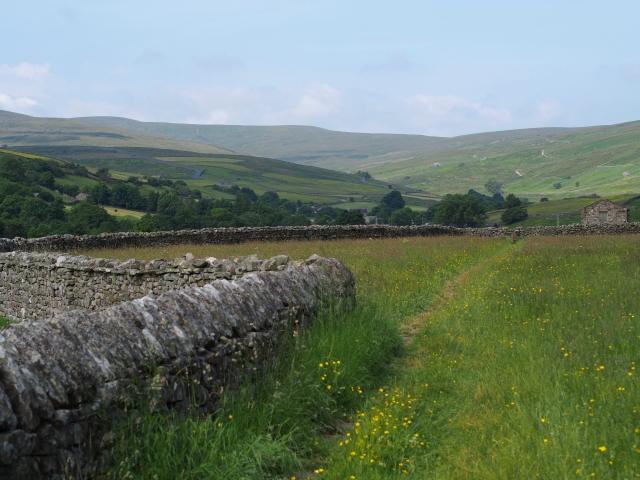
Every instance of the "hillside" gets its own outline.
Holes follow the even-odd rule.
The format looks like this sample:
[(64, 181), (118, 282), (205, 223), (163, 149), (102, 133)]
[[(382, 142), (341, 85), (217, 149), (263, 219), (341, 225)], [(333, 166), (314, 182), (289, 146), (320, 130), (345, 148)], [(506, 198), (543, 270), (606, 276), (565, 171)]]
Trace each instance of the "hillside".
[(538, 129), (470, 135), (449, 139), (419, 158), (372, 167), (367, 170), (376, 178), (418, 189), (424, 189), (441, 194), (467, 191), (472, 188), (481, 191), (487, 191), (482, 187), (490, 178), (504, 185), (503, 192), (537, 200), (541, 197), (560, 198), (596, 193), (606, 195), (636, 192), (640, 190), (640, 122), (629, 122), (624, 124), (576, 129)]
[[(366, 170), (380, 180), (438, 194), (465, 192), (470, 189), (483, 190), (483, 186), (490, 178), (506, 185), (504, 191), (535, 199), (542, 197), (559, 198), (593, 193), (610, 194), (638, 191), (640, 181), (633, 168), (640, 169), (640, 121), (617, 125), (576, 128), (542, 128), (484, 133), (447, 138), (421, 136), (344, 133), (303, 126), (252, 127), (217, 125), (190, 125), (140, 122), (116, 117), (92, 117), (81, 120), (105, 126), (112, 126), (179, 139), (217, 144), (235, 150), (303, 164), (321, 166), (345, 171)], [(556, 183), (561, 183), (560, 189), (553, 188)]]
[(421, 155), (442, 139), (434, 137), (415, 135), (353, 133), (332, 131), (316, 127), (304, 126), (247, 126), (225, 125), (199, 125), (151, 122), (143, 122), (117, 117), (84, 117), (76, 119), (81, 121), (176, 139), (224, 146), (233, 150), (253, 155), (279, 159), (295, 163), (346, 171), (357, 170), (362, 165), (387, 162), (411, 158)]
[[(363, 182), (361, 178), (352, 174), (303, 165), (298, 165), (278, 160), (242, 155), (220, 154), (205, 154), (189, 151), (134, 147), (118, 148), (59, 146), (30, 146), (15, 148), (22, 151), (78, 163), (87, 167), (96, 168), (107, 167), (115, 174), (122, 172), (124, 179), (129, 175), (159, 175), (167, 179), (185, 181), (190, 188), (198, 188), (204, 195), (219, 197), (223, 195), (218, 188), (234, 185), (253, 189), (258, 195), (272, 190), (284, 198), (294, 201), (335, 204), (348, 201), (351, 196), (356, 200), (376, 200), (389, 191), (387, 184), (379, 181), (371, 180)], [(421, 204), (418, 197), (413, 203)]]
[(84, 145), (117, 147), (150, 147), (183, 150), (209, 154), (234, 153), (229, 150), (212, 145), (171, 139), (161, 136), (124, 130), (120, 128), (105, 125), (98, 127), (94, 124), (86, 123), (71, 119), (55, 118), (41, 118), (0, 110), (0, 146), (5, 144), (12, 148), (17, 146), (36, 145), (67, 145), (80, 146)]

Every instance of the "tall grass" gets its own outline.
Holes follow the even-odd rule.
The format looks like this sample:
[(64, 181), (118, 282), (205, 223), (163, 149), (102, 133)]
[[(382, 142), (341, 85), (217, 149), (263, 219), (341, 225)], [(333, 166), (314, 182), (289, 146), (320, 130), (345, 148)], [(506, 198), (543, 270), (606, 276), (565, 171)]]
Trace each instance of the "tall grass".
[(319, 464), (326, 478), (351, 478), (372, 479), (410, 476), (414, 478), (635, 478), (640, 476), (640, 394), (636, 366), (640, 362), (639, 293), (640, 244), (637, 237), (593, 237), (585, 238), (531, 238), (506, 249), (470, 277), (453, 299), (423, 318), (424, 326), (414, 341), (414, 354), (397, 380), (371, 397), (354, 418), (357, 423), (332, 451), (328, 460)]
[[(507, 245), (504, 241), (483, 239), (471, 243), (466, 239), (443, 239), (439, 238), (319, 243), (258, 244), (232, 247), (181, 247), (199, 256), (225, 256), (256, 251), (263, 257), (285, 252), (297, 259), (316, 252), (340, 258), (352, 268), (358, 283), (358, 308), (353, 312), (326, 316), (295, 337), (289, 337), (273, 364), (257, 382), (246, 384), (236, 392), (227, 394), (215, 416), (180, 418), (174, 415), (158, 414), (142, 407), (139, 414), (113, 429), (113, 459), (105, 472), (116, 478), (254, 478), (258, 479), (282, 476), (301, 478), (307, 473), (319, 469), (320, 459), (328, 457), (335, 436), (349, 428), (350, 419), (366, 400), (398, 371), (394, 361), (404, 350), (400, 329), (402, 322), (428, 307), (441, 290), (446, 281), (493, 252)], [(157, 252), (136, 251), (134, 257), (156, 258)], [(98, 252), (102, 256), (128, 257), (130, 252)]]

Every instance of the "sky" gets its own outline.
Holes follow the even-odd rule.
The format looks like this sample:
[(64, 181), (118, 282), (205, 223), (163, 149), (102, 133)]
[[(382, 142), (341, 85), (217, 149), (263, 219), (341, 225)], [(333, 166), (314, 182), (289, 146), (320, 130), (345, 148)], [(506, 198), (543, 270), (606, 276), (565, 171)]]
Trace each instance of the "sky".
[(206, 1), (88, 0), (22, 0), (4, 5), (0, 33), (0, 109), (44, 117), (121, 116), (139, 120), (184, 123), (249, 125), (310, 125), (342, 131), (450, 136), (489, 131), (550, 126), (587, 126), (640, 120), (640, 1), (517, 1), (341, 0), (210, 0)]

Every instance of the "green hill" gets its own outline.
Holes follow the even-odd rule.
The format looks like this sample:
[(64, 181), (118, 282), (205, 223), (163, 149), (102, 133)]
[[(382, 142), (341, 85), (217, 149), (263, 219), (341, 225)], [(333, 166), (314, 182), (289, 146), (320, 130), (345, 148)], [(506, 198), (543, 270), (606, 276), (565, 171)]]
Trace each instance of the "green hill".
[[(161, 176), (166, 179), (185, 181), (190, 188), (198, 188), (205, 196), (224, 197), (219, 188), (234, 185), (251, 188), (258, 194), (274, 191), (284, 198), (295, 201), (333, 204), (347, 202), (352, 197), (356, 200), (376, 200), (388, 192), (388, 184), (379, 181), (371, 180), (364, 182), (356, 175), (304, 165), (293, 164), (279, 160), (242, 155), (220, 154), (204, 154), (196, 152), (155, 148), (129, 147), (114, 148), (110, 147), (68, 146), (28, 146), (14, 148), (20, 151), (54, 158), (80, 164), (92, 168), (106, 167), (114, 174), (126, 179), (130, 175)], [(413, 203), (422, 205), (419, 192)]]
[(418, 158), (373, 167), (368, 170), (376, 178), (418, 189), (425, 189), (440, 194), (463, 192), (473, 189), (484, 191), (483, 185), (492, 178), (504, 185), (503, 192), (536, 199), (541, 197), (560, 198), (596, 193), (600, 195), (622, 194), (640, 191), (640, 122), (629, 122), (624, 124), (576, 129), (538, 129), (471, 135), (450, 139)]
[[(292, 200), (311, 201), (318, 203), (340, 203), (351, 199), (364, 201), (379, 198), (388, 191), (388, 184), (373, 180), (362, 181), (361, 177), (342, 172), (248, 155), (238, 155), (231, 150), (207, 144), (173, 139), (141, 132), (136, 132), (109, 125), (98, 125), (81, 121), (56, 118), (38, 118), (4, 111), (0, 111), (0, 145), (7, 144), (11, 149), (77, 163), (92, 168), (108, 167), (117, 177), (119, 172), (126, 175), (160, 175), (165, 178), (186, 181), (191, 188), (198, 188), (203, 194), (218, 197), (222, 194), (216, 188), (222, 185), (236, 185), (253, 189), (259, 194), (269, 191), (275, 191), (282, 197)], [(422, 204), (424, 200), (417, 197), (413, 203)]]
[(161, 136), (124, 130), (113, 126), (102, 125), (98, 127), (94, 124), (86, 123), (71, 119), (55, 118), (41, 118), (0, 110), (0, 145), (6, 144), (11, 148), (18, 146), (35, 145), (67, 145), (80, 146), (84, 145), (118, 147), (151, 147), (182, 150), (204, 153), (234, 153), (229, 150), (212, 145), (171, 139)]
[(488, 180), (493, 179), (505, 184), (504, 191), (535, 199), (543, 196), (558, 198), (595, 193), (603, 195), (639, 191), (640, 178), (635, 172), (640, 169), (640, 121), (617, 125), (576, 128), (541, 128), (485, 133), (446, 138), (411, 135), (369, 134), (334, 132), (314, 127), (296, 126), (261, 127), (257, 126), (197, 125), (143, 122), (114, 117), (91, 117), (80, 120), (103, 126), (110, 126), (183, 140), (211, 143), (242, 152), (304, 164), (346, 171), (367, 170), (378, 180), (438, 194), (465, 192), (472, 188), (481, 191)]
[(224, 125), (201, 125), (147, 122), (143, 122), (117, 117), (84, 117), (77, 120), (170, 138), (216, 145), (222, 145), (236, 151), (264, 157), (275, 158), (291, 162), (345, 171), (356, 171), (360, 166), (411, 158), (421, 155), (441, 138), (415, 135), (351, 133), (332, 131), (316, 127), (304, 126), (246, 126)]

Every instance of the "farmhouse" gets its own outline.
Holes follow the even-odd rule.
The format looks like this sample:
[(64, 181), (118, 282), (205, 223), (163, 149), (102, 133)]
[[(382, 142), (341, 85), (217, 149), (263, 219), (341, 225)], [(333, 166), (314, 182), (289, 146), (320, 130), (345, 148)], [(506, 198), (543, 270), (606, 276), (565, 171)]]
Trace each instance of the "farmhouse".
[(629, 209), (614, 203), (606, 199), (601, 199), (583, 208), (581, 212), (582, 221), (580, 222), (584, 225), (611, 224), (629, 223)]

